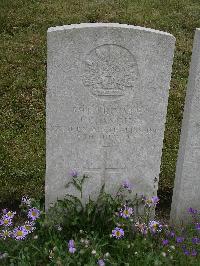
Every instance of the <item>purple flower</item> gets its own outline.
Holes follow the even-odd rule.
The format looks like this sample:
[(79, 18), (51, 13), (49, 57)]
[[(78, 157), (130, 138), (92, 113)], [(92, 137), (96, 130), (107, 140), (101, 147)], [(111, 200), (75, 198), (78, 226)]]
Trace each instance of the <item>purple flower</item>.
[(76, 252), (76, 248), (74, 247), (69, 247), (69, 252), (73, 254)]
[(145, 206), (151, 208), (149, 207), (156, 206), (159, 201), (159, 198), (157, 196), (153, 196), (150, 198), (143, 197), (144, 202)]
[(8, 217), (5, 215), (4, 215), (0, 221), (0, 225), (7, 226), (11, 226), (12, 224), (12, 219)]
[(184, 241), (184, 237), (176, 237), (176, 242), (178, 243), (182, 243)]
[(75, 245), (75, 244), (74, 240), (69, 240), (68, 245), (68, 247), (74, 247)]
[(186, 249), (183, 250), (183, 251), (186, 256), (189, 256), (190, 255), (190, 251)]
[(4, 240), (9, 237), (11, 236), (11, 231), (9, 231), (6, 229), (4, 230), (2, 230), (0, 234), (0, 238), (3, 238)]
[(7, 214), (8, 210), (7, 208), (3, 209), (2, 208), (2, 213), (5, 214)]
[(13, 231), (13, 237), (17, 240), (21, 240), (25, 238), (27, 236), (28, 232), (23, 226), (22, 226), (15, 228)]
[(195, 244), (199, 244), (200, 243), (200, 239), (198, 237), (194, 237), (193, 239), (192, 237), (192, 243)]
[(149, 224), (149, 228), (151, 232), (152, 234), (153, 232), (153, 234), (157, 232), (161, 232), (162, 230), (162, 226), (159, 222), (155, 221), (150, 221)]
[(169, 234), (169, 236), (173, 238), (174, 236), (175, 238), (175, 232), (171, 231)]
[(5, 217), (9, 219), (12, 219), (16, 213), (17, 212), (8, 211), (7, 212), (3, 217)]
[(123, 237), (124, 235), (124, 230), (121, 228), (117, 227), (113, 230), (112, 231), (112, 236), (118, 239)]
[(105, 266), (105, 263), (103, 259), (99, 259), (98, 261), (98, 265), (101, 266)]
[(200, 230), (200, 223), (196, 223), (195, 228), (196, 230)]
[(27, 221), (26, 221), (23, 227), (24, 227), (27, 232), (29, 233), (33, 232), (36, 228), (34, 226), (34, 222), (32, 221), (33, 222)]
[(75, 244), (74, 240), (69, 240), (68, 245), (69, 252), (73, 254), (73, 252), (74, 254), (76, 250), (75, 246)]
[(154, 205), (157, 205), (158, 201), (159, 203), (159, 198), (156, 196), (152, 196), (152, 201)]
[(148, 227), (145, 225), (141, 228), (141, 232), (143, 235), (147, 235), (148, 231)]
[(169, 244), (169, 240), (168, 239), (164, 239), (162, 242), (163, 246), (165, 246)]
[(120, 211), (120, 216), (126, 219), (130, 217), (133, 213), (133, 208), (129, 207), (125, 205), (123, 210), (122, 208)]
[(133, 189), (133, 185), (131, 184), (129, 180), (126, 180), (122, 182), (122, 184), (123, 188), (124, 188), (131, 191)]
[(70, 174), (71, 177), (76, 178), (77, 178), (78, 174), (79, 173), (75, 170), (71, 170), (69, 174)]
[(194, 248), (191, 252), (191, 256), (197, 256), (197, 252)]
[(191, 207), (188, 209), (188, 213), (193, 214), (197, 214), (198, 211), (194, 209)]
[(34, 221), (35, 220), (40, 216), (40, 210), (37, 210), (39, 209), (32, 207), (34, 208), (29, 209), (28, 213), (28, 217)]

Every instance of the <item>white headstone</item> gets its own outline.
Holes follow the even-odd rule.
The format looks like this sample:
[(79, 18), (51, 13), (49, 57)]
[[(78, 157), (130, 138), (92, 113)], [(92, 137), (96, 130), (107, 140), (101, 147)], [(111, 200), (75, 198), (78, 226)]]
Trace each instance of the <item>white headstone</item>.
[(165, 123), (175, 40), (173, 36), (167, 33), (145, 28), (127, 25), (102, 23), (61, 26), (48, 29), (48, 64), (46, 110), (47, 120), (46, 128), (47, 132), (46, 165), (46, 208), (51, 203), (63, 197), (67, 193), (76, 193), (72, 187), (66, 190), (65, 185), (70, 179), (69, 170), (76, 169), (81, 175), (85, 174), (91, 177), (85, 183), (83, 194), (83, 201), (90, 197), (95, 198), (104, 182), (106, 191), (112, 193), (116, 192), (123, 180), (128, 180), (134, 184), (135, 192), (148, 195), (156, 195), (158, 185), (154, 183), (154, 177), (158, 178), (159, 174)]
[(171, 223), (177, 224), (190, 222), (190, 219), (188, 213), (188, 208), (199, 209), (200, 205), (200, 29), (197, 29), (195, 35), (193, 47), (192, 61), (191, 61), (189, 78), (186, 96), (184, 113), (183, 116), (182, 126), (177, 165), (175, 182), (172, 202), (171, 215)]

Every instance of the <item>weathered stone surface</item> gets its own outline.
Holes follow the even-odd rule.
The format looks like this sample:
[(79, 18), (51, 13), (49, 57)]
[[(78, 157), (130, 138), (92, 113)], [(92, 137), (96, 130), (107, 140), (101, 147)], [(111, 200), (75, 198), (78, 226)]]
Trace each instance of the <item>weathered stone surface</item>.
[(195, 35), (193, 47), (192, 61), (191, 61), (189, 77), (187, 90), (182, 124), (181, 137), (179, 147), (179, 151), (176, 172), (176, 176), (172, 202), (171, 215), (171, 223), (179, 224), (180, 223), (186, 223), (190, 221), (188, 213), (188, 208), (192, 207), (193, 208), (199, 209), (200, 205), (200, 29), (197, 29)]
[(72, 188), (66, 189), (65, 185), (70, 179), (68, 172), (72, 169), (77, 169), (79, 173), (91, 176), (85, 184), (83, 195), (85, 201), (90, 194), (94, 199), (105, 182), (106, 192), (115, 193), (122, 181), (126, 179), (135, 184), (135, 192), (156, 196), (157, 186), (153, 181), (159, 174), (169, 89), (175, 39), (172, 35), (160, 31), (127, 25), (95, 23), (63, 26), (48, 29), (48, 65), (46, 111), (47, 118), (46, 131), (47, 136), (46, 163), (46, 208), (58, 198), (63, 198), (66, 193), (76, 193)]

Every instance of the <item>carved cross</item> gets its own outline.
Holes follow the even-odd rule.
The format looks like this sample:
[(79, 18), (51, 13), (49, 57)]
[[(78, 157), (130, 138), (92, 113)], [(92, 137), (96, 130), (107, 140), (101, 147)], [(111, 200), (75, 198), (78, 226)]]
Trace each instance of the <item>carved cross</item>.
[(88, 172), (100, 172), (102, 175), (102, 186), (105, 182), (105, 180), (107, 173), (109, 173), (118, 174), (122, 172), (120, 171), (126, 168), (124, 167), (117, 167), (109, 165), (108, 166), (109, 159), (108, 152), (108, 148), (112, 147), (110, 146), (104, 145), (103, 147), (102, 145), (103, 155), (103, 162), (102, 167), (94, 168), (93, 167), (84, 169)]

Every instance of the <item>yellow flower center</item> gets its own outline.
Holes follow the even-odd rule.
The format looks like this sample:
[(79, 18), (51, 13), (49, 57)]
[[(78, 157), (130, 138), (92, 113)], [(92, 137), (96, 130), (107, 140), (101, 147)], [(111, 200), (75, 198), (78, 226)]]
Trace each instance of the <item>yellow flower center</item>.
[(17, 234), (17, 236), (23, 236), (23, 232), (22, 231), (18, 231)]
[(10, 222), (6, 219), (4, 221), (5, 226), (6, 225)]
[(116, 233), (116, 237), (117, 235), (119, 237), (121, 234), (118, 230)]
[(36, 216), (38, 214), (34, 211), (32, 211), (32, 216)]
[(28, 232), (31, 228), (31, 226), (27, 225), (25, 225), (25, 228)]

